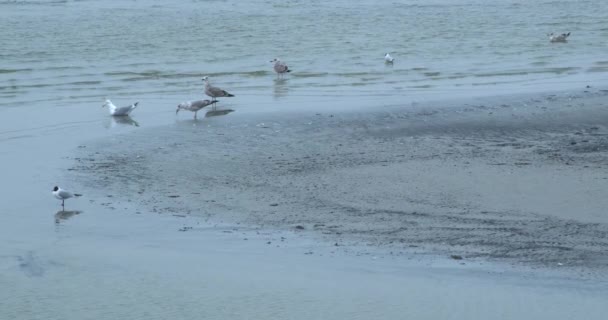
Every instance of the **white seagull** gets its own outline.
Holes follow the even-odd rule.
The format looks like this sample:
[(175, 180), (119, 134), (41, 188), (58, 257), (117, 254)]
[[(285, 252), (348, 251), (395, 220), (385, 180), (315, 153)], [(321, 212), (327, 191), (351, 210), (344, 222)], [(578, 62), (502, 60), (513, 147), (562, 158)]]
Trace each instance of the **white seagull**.
[(279, 59), (277, 58), (274, 59), (270, 61), (271, 63), (274, 62), (274, 67), (273, 65), (274, 70), (277, 74), (278, 77), (281, 77), (284, 73), (288, 73), (291, 72), (286, 64)]
[(204, 90), (205, 94), (212, 98), (213, 103), (217, 102), (216, 98), (221, 97), (233, 97), (235, 96), (231, 94), (224, 90), (217, 87), (213, 86), (210, 84), (208, 76), (206, 76), (202, 78), (205, 84)]
[(394, 62), (394, 58), (388, 53), (386, 53), (386, 55), (384, 57), (385, 63), (390, 64), (392, 64)]
[(62, 208), (65, 209), (64, 205), (64, 201), (67, 199), (74, 197), (79, 197), (83, 195), (81, 194), (72, 193), (61, 188), (57, 186), (55, 186), (52, 192), (53, 196), (55, 196), (57, 199), (62, 200)]
[(130, 114), (137, 106), (139, 102), (135, 102), (134, 104), (128, 106), (117, 108), (109, 99), (105, 99), (105, 103), (101, 106), (104, 107), (108, 107), (109, 109), (110, 115), (115, 116), (126, 116)]
[(186, 110), (194, 112), (194, 119), (197, 119), (197, 112), (203, 108), (210, 105), (214, 103), (214, 101), (209, 100), (205, 99), (207, 100), (200, 100), (183, 102), (178, 105), (176, 111), (176, 115), (181, 109)]
[(553, 33), (548, 34), (550, 42), (567, 42), (567, 38), (569, 37), (570, 33), (570, 32), (566, 33), (562, 33), (561, 35), (556, 35)]

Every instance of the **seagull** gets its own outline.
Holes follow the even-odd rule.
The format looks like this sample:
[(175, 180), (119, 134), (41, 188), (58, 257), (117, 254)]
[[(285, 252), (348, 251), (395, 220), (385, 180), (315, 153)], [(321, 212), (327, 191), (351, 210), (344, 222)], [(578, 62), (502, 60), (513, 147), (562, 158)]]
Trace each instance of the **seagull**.
[(284, 62), (280, 61), (280, 59), (276, 58), (272, 60), (269, 62), (274, 62), (274, 70), (277, 74), (278, 78), (282, 76), (282, 74), (291, 72), (288, 67)]
[(385, 62), (385, 63), (390, 64), (392, 64), (394, 62), (394, 58), (388, 53), (387, 52), (384, 58)]
[(206, 76), (201, 79), (205, 82), (205, 86), (204, 90), (205, 94), (211, 97), (212, 97), (212, 103), (216, 103), (217, 102), (216, 98), (219, 97), (233, 97), (235, 96), (231, 94), (224, 90), (217, 87), (212, 86), (209, 82), (209, 80), (208, 76)]
[(137, 106), (139, 102), (136, 102), (133, 104), (129, 106), (121, 107), (119, 108), (114, 105), (109, 99), (105, 99), (105, 103), (101, 106), (104, 107), (109, 107), (109, 109), (110, 115), (115, 116), (126, 116), (130, 114)]
[(72, 193), (61, 188), (57, 186), (55, 186), (52, 192), (53, 196), (55, 196), (57, 199), (62, 200), (62, 208), (65, 209), (64, 205), (64, 201), (67, 199), (74, 197), (79, 197), (83, 195), (81, 194)]
[(194, 119), (197, 119), (197, 112), (203, 108), (210, 105), (214, 103), (214, 101), (209, 100), (205, 99), (207, 100), (200, 100), (183, 102), (178, 105), (176, 111), (176, 115), (181, 109), (186, 110), (194, 112)]
[(550, 42), (567, 42), (567, 38), (569, 37), (570, 33), (570, 32), (566, 33), (562, 33), (561, 35), (554, 35), (554, 33), (552, 33), (548, 34)]

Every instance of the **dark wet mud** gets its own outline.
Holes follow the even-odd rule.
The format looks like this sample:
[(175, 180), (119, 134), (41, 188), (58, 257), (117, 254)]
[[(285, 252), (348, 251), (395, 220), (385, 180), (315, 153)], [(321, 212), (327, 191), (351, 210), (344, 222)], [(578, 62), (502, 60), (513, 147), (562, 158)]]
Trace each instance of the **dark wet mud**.
[(605, 271), (608, 263), (608, 198), (605, 191), (608, 187), (608, 109), (604, 93), (593, 94), (551, 95), (510, 100), (478, 101), (445, 107), (436, 105), (392, 108), (382, 112), (271, 114), (242, 117), (231, 115), (196, 121), (183, 121), (174, 125), (131, 133), (113, 141), (93, 142), (89, 147), (80, 149), (71, 170), (86, 186), (99, 194), (101, 204), (110, 207), (119, 202), (135, 202), (143, 213), (173, 214), (177, 216), (196, 215), (211, 223), (232, 223), (311, 232), (336, 246), (361, 245), (377, 246), (392, 254), (411, 253), (453, 255), (468, 259), (485, 259), (523, 265), (566, 268), (587, 272)]

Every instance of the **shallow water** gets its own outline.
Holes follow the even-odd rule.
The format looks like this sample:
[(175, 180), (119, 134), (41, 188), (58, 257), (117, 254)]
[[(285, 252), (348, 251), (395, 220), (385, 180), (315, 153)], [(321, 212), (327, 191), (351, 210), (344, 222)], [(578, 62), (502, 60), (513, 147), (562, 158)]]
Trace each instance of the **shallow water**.
[[(474, 0), (394, 1), (275, 1), (271, 0), (235, 1), (85, 1), (0, 1), (0, 34), (2, 65), (0, 69), (0, 107), (15, 107), (26, 101), (45, 106), (98, 102), (103, 96), (129, 100), (156, 100), (172, 106), (178, 101), (201, 98), (201, 75), (209, 75), (215, 83), (236, 94), (242, 104), (263, 103), (262, 108), (267, 107), (268, 97), (283, 98), (282, 105), (288, 105), (294, 100), (328, 104), (338, 98), (352, 97), (362, 99), (367, 103), (381, 99), (401, 103), (429, 97), (505, 93), (591, 85), (606, 81), (608, 73), (607, 39), (608, 2), (600, 0), (576, 1), (486, 1)], [(294, 71), (284, 81), (276, 82), (269, 60), (277, 56), (286, 61)], [(564, 44), (550, 44), (545, 34), (551, 32), (573, 32), (570, 41)], [(387, 66), (382, 61), (386, 51), (396, 57), (395, 65)]]
[[(195, 221), (149, 213), (136, 215), (143, 208), (113, 207), (110, 191), (100, 190), (66, 202), (68, 212), (58, 212), (58, 202), (49, 194), (54, 184), (89, 192), (93, 187), (76, 183), (66, 169), (73, 165), (73, 151), (98, 138), (129, 144), (129, 133), (141, 127), (176, 123), (175, 106), (180, 101), (202, 98), (201, 75), (210, 75), (214, 82), (238, 96), (221, 104), (238, 111), (228, 117), (247, 117), (249, 112), (283, 109), (378, 107), (388, 104), (401, 105), (425, 99), (605, 85), (608, 65), (606, 57), (606, 1), (476, 1), (466, 0), (404, 1), (228, 1), (0, 1), (0, 155), (3, 183), (0, 188), (0, 318), (31, 319), (201, 318), (232, 319), (392, 319), (402, 318), (541, 319), (602, 319), (605, 315), (605, 282), (594, 283), (494, 274), (483, 276), (487, 269), (458, 272), (451, 261), (428, 271), (421, 263), (348, 256), (328, 258), (333, 249), (287, 233), (290, 245), (270, 250), (268, 237), (225, 233), (223, 229), (196, 228), (189, 233), (176, 230)], [(142, 101), (131, 119), (111, 119), (101, 107), (103, 97), (112, 98), (117, 105)], [(275, 79), (269, 60), (279, 56), (295, 71), (280, 82)], [(545, 33), (572, 31), (570, 43), (550, 45)], [(223, 122), (221, 117), (194, 124), (190, 114), (178, 114), (178, 125), (212, 125)], [(388, 50), (398, 59), (393, 66), (386, 66), (381, 59)]]
[[(584, 315), (584, 319), (603, 319), (606, 310), (603, 284), (554, 278), (546, 272), (542, 277), (512, 273), (487, 273), (468, 260), (465, 267), (456, 261), (416, 259), (369, 254), (355, 256), (337, 252), (332, 245), (315, 243), (293, 232), (276, 233), (229, 227), (207, 227), (197, 225), (195, 219), (158, 215), (132, 214), (128, 205), (114, 210), (100, 210), (84, 201), (69, 203), (84, 210), (55, 222), (50, 210), (21, 214), (21, 219), (11, 224), (10, 231), (1, 233), (0, 278), (0, 305), (2, 316), (8, 319), (113, 319), (126, 317), (132, 319), (188, 319), (200, 317), (219, 319), (394, 319), (405, 316), (420, 319), (488, 319), (572, 319)], [(194, 227), (179, 233), (184, 225)], [(33, 219), (35, 215), (45, 215), (44, 219)]]

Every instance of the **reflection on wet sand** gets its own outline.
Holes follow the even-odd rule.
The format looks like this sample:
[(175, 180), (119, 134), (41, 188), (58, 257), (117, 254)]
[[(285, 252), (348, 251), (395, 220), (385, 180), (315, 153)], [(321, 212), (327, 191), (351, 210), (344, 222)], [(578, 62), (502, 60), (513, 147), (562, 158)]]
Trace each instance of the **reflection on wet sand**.
[(289, 88), (287, 85), (287, 79), (275, 79), (274, 82), (274, 99), (279, 98), (287, 96), (288, 90), (289, 92)]
[(235, 111), (236, 110), (230, 109), (221, 109), (219, 110), (211, 110), (207, 112), (206, 111), (205, 117), (223, 116)]
[(74, 216), (82, 213), (82, 211), (71, 211), (59, 210), (55, 215), (55, 223), (58, 224), (59, 224), (64, 221), (69, 219)]
[(139, 127), (139, 123), (133, 119), (129, 116), (112, 116), (114, 117), (110, 117), (109, 127), (115, 127), (119, 125), (130, 125), (134, 126)]

